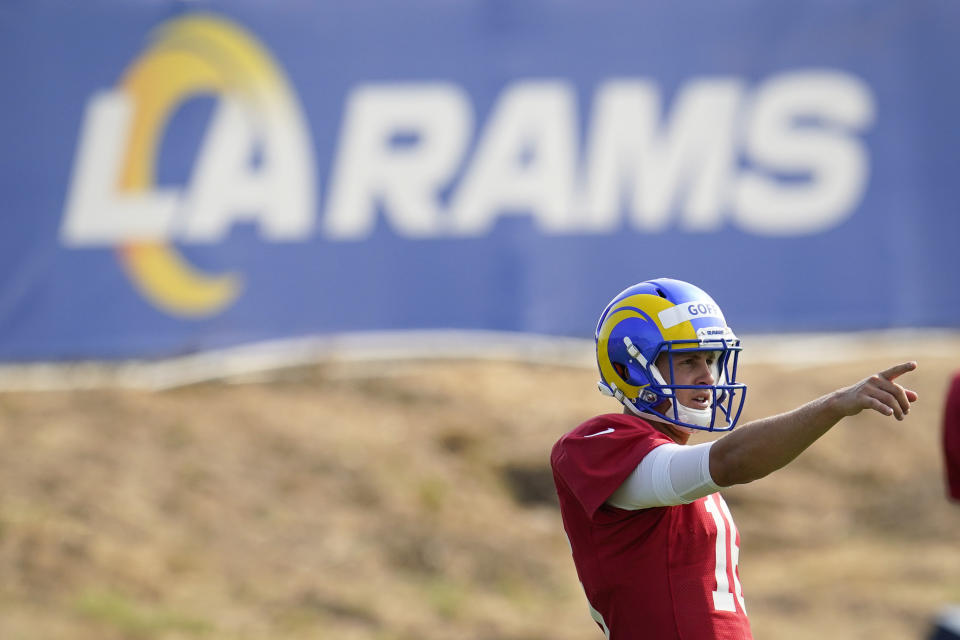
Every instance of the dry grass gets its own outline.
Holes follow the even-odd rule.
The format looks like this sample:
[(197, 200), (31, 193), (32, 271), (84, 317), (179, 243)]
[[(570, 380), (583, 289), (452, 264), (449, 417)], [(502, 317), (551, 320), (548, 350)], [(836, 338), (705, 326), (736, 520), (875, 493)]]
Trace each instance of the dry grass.
[[(595, 392), (593, 371), (491, 362), (410, 363), (326, 366), (289, 371), (270, 384), (207, 384), (161, 393), (106, 391), (3, 394), (0, 400), (0, 637), (5, 640), (218, 639), (459, 640), (569, 640), (601, 637), (591, 622), (569, 557), (547, 467), (548, 449), (560, 434), (593, 414), (617, 409)], [(960, 603), (960, 509), (945, 501), (938, 435), (943, 394), (958, 355), (948, 348), (941, 356), (925, 357), (909, 381), (922, 398), (906, 422), (859, 416), (831, 432), (789, 468), (755, 484), (725, 491), (743, 536), (741, 572), (756, 637), (779, 640), (923, 638), (932, 614), (949, 600)], [(886, 361), (835, 362), (827, 371), (746, 364), (749, 417), (781, 411), (886, 365)]]

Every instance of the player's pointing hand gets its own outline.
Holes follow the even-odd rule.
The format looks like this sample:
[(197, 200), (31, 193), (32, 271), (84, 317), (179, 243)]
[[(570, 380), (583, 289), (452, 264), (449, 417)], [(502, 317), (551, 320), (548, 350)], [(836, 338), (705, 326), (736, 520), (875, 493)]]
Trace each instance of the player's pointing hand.
[(886, 415), (893, 415), (899, 421), (909, 412), (910, 404), (918, 399), (917, 393), (902, 386), (894, 381), (900, 376), (917, 368), (917, 362), (910, 361), (896, 365), (869, 377), (851, 386), (839, 390), (834, 394), (833, 405), (842, 416), (852, 416), (866, 409), (872, 409)]

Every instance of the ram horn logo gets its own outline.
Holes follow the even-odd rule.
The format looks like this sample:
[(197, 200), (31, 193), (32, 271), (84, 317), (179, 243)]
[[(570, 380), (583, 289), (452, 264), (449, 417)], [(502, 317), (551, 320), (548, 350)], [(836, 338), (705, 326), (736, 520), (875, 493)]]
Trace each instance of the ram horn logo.
[[(116, 89), (96, 94), (87, 106), (61, 229), (61, 240), (70, 247), (115, 247), (120, 261), (135, 287), (154, 305), (172, 315), (198, 318), (217, 314), (235, 301), (244, 284), (239, 272), (208, 274), (189, 263), (170, 243), (173, 239), (188, 244), (212, 244), (223, 240), (234, 221), (258, 222), (260, 235), (271, 241), (300, 240), (310, 236), (315, 214), (314, 162), (307, 128), (294, 93), (278, 65), (252, 35), (232, 23), (213, 16), (193, 14), (161, 25), (149, 47), (129, 65)], [(156, 182), (158, 158), (165, 129), (177, 108), (189, 99), (204, 95), (217, 96), (217, 103), (193, 166), (190, 182), (182, 188), (159, 187)]]

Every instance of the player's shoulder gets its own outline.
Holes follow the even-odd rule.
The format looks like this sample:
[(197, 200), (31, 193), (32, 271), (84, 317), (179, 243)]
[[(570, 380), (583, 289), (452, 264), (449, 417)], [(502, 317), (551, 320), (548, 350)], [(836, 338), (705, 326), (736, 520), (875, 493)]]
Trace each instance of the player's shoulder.
[(626, 414), (603, 414), (587, 420), (561, 437), (552, 448), (550, 457), (551, 465), (555, 472), (571, 467), (575, 469), (602, 467), (607, 470), (616, 469), (621, 466), (625, 469), (634, 467), (644, 455), (657, 446), (671, 441), (668, 437), (642, 418)]
[(657, 431), (648, 421), (636, 416), (623, 413), (612, 413), (599, 415), (586, 420), (565, 435), (575, 437), (592, 437), (600, 432), (613, 433), (617, 432), (626, 433)]
[(593, 417), (585, 421), (562, 436), (554, 446), (554, 451), (569, 443), (596, 439), (597, 442), (614, 439), (618, 440), (662, 436), (649, 422), (639, 417), (620, 413), (622, 414), (604, 414)]

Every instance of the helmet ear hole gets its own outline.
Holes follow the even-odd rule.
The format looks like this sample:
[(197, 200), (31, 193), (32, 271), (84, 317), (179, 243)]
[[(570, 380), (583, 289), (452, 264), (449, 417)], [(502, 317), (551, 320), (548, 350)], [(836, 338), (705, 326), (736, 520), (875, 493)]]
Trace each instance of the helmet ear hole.
[(625, 381), (628, 379), (626, 367), (620, 363), (612, 363), (615, 370), (619, 377)]

